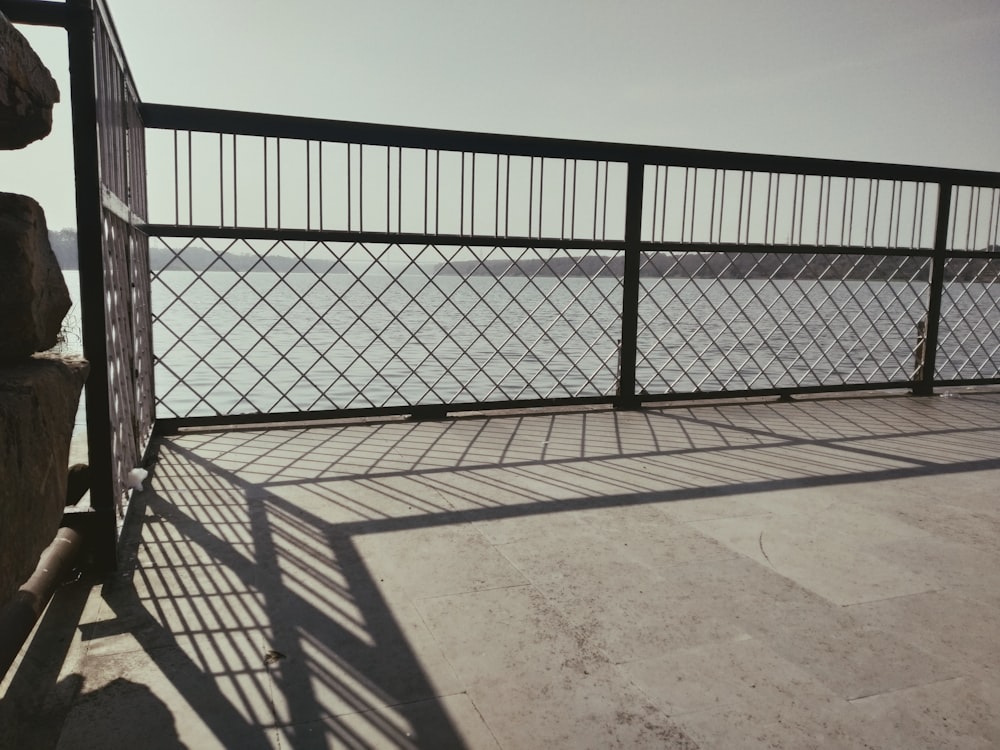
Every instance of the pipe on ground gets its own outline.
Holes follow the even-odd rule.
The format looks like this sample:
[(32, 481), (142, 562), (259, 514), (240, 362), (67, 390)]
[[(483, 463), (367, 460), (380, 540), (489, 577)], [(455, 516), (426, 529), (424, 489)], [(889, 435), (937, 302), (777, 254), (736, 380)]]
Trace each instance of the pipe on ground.
[(35, 571), (0, 611), (0, 681), (4, 677), (30, 635), (35, 625), (57, 588), (66, 581), (81, 555), (83, 547), (83, 534), (77, 529), (62, 526), (53, 541), (42, 554)]

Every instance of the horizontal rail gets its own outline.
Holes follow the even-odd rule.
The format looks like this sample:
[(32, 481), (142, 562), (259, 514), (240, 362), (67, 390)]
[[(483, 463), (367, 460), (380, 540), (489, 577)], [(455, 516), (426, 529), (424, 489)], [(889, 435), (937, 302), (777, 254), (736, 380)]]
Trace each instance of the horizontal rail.
[[(246, 427), (298, 423), (315, 423), (349, 419), (373, 419), (398, 417), (431, 418), (444, 418), (449, 415), (476, 412), (491, 412), (521, 409), (556, 408), (611, 407), (616, 398), (604, 397), (526, 400), (473, 403), (458, 403), (430, 406), (389, 407), (300, 412), (265, 412), (212, 416), (198, 416), (161, 418), (156, 421), (156, 432), (160, 435), (172, 435), (184, 430), (216, 427), (221, 424)], [(894, 391), (909, 391), (912, 387), (910, 380), (882, 383), (869, 383), (787, 388), (754, 389), (663, 394), (644, 394), (637, 398), (639, 404), (652, 406), (670, 403), (724, 399), (779, 398), (786, 399), (798, 396), (815, 396), (825, 394)], [(959, 386), (1000, 385), (1000, 378), (984, 380), (965, 380), (939, 381), (939, 385)]]
[(631, 144), (483, 133), (368, 123), (146, 103), (140, 109), (147, 128), (351, 143), (358, 144), (536, 157), (646, 163), (650, 165), (673, 165), (725, 170), (767, 171), (886, 180), (942, 182), (1000, 188), (1000, 173), (993, 172), (883, 163)]
[[(328, 230), (286, 229), (255, 227), (221, 227), (201, 225), (139, 224), (139, 228), (150, 237), (197, 238), (205, 237), (254, 240), (276, 240), (409, 245), (429, 245), (463, 247), (516, 247), (622, 251), (628, 246), (625, 240), (580, 239), (497, 235), (471, 235)], [(667, 252), (758, 253), (806, 255), (835, 253), (839, 255), (868, 255), (890, 257), (933, 257), (933, 249), (903, 249), (895, 247), (850, 245), (840, 246), (744, 243), (671, 242), (641, 241), (637, 244), (645, 252)], [(996, 259), (998, 254), (985, 251), (956, 252), (948, 256), (967, 258)]]
[(140, 227), (149, 237), (212, 237), (216, 238), (357, 243), (410, 245), (431, 245), (466, 247), (495, 247), (499, 245), (514, 247), (537, 247), (594, 250), (623, 250), (625, 245), (624, 240), (542, 238), (518, 236), (477, 235), (331, 230), (284, 229), (253, 227), (225, 227), (155, 224), (145, 224)]
[(228, 415), (222, 419), (217, 416), (162, 417), (156, 421), (156, 433), (163, 435), (175, 434), (184, 429), (218, 426), (223, 421), (228, 425), (240, 425), (244, 426), (372, 418), (411, 417), (422, 419), (435, 418), (445, 418), (448, 414), (500, 410), (598, 406), (609, 406), (614, 402), (614, 397), (584, 397), (580, 398), (541, 399), (468, 403), (452, 403), (440, 405), (415, 405), (400, 407), (386, 407), (297, 412), (260, 412)]
[(48, 0), (0, 0), (0, 12), (12, 23), (31, 25), (59, 27), (67, 27), (71, 22), (72, 13), (79, 13), (80, 9), (65, 2), (55, 2)]

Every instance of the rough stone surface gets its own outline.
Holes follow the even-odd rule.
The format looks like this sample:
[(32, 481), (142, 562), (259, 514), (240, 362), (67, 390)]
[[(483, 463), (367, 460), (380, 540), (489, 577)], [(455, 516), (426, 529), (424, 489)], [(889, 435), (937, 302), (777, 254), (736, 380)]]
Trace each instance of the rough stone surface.
[(80, 392), (88, 371), (88, 363), (80, 358), (44, 354), (33, 357), (25, 363), (0, 367), (0, 520), (0, 607), (34, 571), (40, 554), (52, 540), (59, 525), (65, 505), (69, 446)]
[(0, 318), (0, 362), (14, 362), (28, 358), (33, 353), (49, 349), (56, 345), (62, 321), (71, 304), (69, 293), (48, 239), (44, 213), (39, 204), (29, 197), (7, 193), (0, 193)]
[(15, 29), (4, 16), (0, 13), (0, 149), (19, 149), (34, 141), (45, 137), (51, 131), (53, 104), (59, 101), (59, 90), (49, 71), (41, 61), (22, 34)]

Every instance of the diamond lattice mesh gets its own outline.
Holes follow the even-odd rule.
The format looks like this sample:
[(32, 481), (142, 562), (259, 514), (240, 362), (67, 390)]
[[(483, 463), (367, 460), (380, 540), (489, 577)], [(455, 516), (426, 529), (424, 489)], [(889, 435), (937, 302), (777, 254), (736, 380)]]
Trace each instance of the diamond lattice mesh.
[(919, 336), (918, 325), (925, 315), (929, 272), (929, 260), (856, 254), (709, 252), (646, 254), (642, 264), (637, 382), (641, 392), (653, 394), (677, 392), (723, 391), (901, 381), (913, 378)]
[(351, 409), (612, 395), (616, 386), (622, 298), (620, 276), (607, 272), (616, 257), (569, 250), (447, 247), (308, 242), (161, 238), (153, 260), (154, 343), (157, 355), (156, 379), (160, 417)]
[(953, 258), (946, 261), (945, 272), (946, 281), (942, 293), (941, 320), (939, 327), (936, 377), (943, 380), (1000, 377), (1000, 263), (993, 259), (971, 258)]

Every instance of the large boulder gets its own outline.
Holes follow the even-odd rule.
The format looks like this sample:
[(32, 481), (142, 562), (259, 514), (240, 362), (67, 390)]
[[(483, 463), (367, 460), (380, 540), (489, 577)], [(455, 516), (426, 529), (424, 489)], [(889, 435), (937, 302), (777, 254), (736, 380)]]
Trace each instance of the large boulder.
[(18, 149), (49, 134), (51, 130), (53, 104), (59, 101), (59, 90), (52, 76), (22, 34), (14, 28), (4, 16), (0, 13), (0, 149)]
[(0, 192), (0, 311), (0, 363), (20, 361), (37, 352), (50, 349), (57, 344), (63, 318), (72, 305), (65, 281), (49, 243), (44, 214), (37, 202), (25, 196)]
[(78, 357), (62, 357), (49, 353), (36, 356), (21, 364), (0, 367), (0, 607), (34, 571), (41, 553), (51, 542), (60, 524), (66, 500), (68, 454), (79, 397), (88, 369), (88, 362)]

